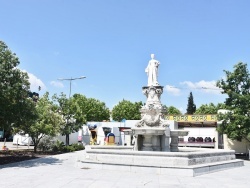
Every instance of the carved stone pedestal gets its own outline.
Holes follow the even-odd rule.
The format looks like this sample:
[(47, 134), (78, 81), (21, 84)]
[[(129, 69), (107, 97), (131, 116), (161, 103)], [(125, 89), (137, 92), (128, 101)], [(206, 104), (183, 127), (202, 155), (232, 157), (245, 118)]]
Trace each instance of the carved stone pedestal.
[[(169, 145), (170, 131), (168, 127), (166, 128), (159, 128), (153, 127), (149, 127), (147, 128), (132, 128), (132, 131), (133, 135), (136, 135), (135, 144), (135, 150), (144, 151), (169, 151)], [(167, 135), (166, 133), (167, 131)]]
[[(185, 136), (189, 133), (186, 131), (170, 131), (168, 121), (164, 120), (163, 115), (166, 111), (166, 110), (162, 105), (160, 101), (161, 94), (163, 93), (163, 86), (146, 86), (142, 88), (142, 89), (147, 98), (146, 104), (141, 109), (141, 115), (142, 117), (140, 121), (136, 124), (136, 128), (132, 128), (132, 133), (135, 137), (135, 145), (134, 150), (145, 151), (153, 151), (178, 152), (178, 136)], [(171, 144), (169, 142), (171, 136)]]
[(153, 151), (152, 144), (153, 146), (152, 141), (152, 135), (143, 135), (143, 142), (142, 149), (140, 150), (145, 151)]
[(177, 130), (172, 130), (174, 131), (170, 131), (171, 140), (170, 147), (170, 151), (172, 152), (176, 152), (180, 151), (178, 149), (178, 137), (181, 136), (187, 136), (189, 131)]

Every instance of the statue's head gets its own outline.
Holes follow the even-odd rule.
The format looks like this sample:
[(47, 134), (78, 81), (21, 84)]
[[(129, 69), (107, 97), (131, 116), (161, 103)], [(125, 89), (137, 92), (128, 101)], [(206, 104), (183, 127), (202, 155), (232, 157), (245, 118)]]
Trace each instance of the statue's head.
[(153, 60), (155, 55), (153, 53), (152, 55), (151, 53), (151, 57)]

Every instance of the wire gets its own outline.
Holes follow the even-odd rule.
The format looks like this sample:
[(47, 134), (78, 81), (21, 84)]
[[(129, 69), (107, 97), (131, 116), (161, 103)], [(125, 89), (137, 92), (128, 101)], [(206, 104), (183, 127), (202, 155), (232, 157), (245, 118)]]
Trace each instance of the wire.
[(215, 88), (211, 88), (205, 87), (195, 88), (181, 87), (170, 86), (170, 88), (182, 89), (186, 89), (191, 90), (189, 89), (193, 90), (192, 89), (202, 90), (200, 89), (213, 90), (218, 90), (222, 91), (222, 89), (218, 88), (219, 89)]

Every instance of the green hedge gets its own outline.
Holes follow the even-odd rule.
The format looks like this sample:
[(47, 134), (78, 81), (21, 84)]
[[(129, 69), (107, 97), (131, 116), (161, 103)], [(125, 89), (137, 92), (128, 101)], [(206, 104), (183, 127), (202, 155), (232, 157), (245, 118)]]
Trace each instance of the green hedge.
[(57, 152), (71, 152), (76, 151), (83, 150), (86, 148), (81, 144), (75, 143), (71, 145), (67, 146), (65, 146), (63, 142), (58, 141), (53, 145), (52, 150), (52, 151)]

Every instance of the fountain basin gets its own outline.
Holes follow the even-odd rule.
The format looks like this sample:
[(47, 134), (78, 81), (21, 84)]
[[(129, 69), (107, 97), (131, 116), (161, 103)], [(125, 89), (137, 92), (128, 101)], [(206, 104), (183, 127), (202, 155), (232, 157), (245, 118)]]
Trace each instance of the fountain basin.
[(178, 141), (179, 143), (178, 138), (180, 136), (187, 136), (189, 132), (190, 131), (178, 130), (171, 130), (170, 133), (171, 140), (170, 147), (171, 152), (177, 152), (179, 151), (178, 146)]
[(152, 127), (148, 127), (146, 128), (132, 128), (132, 134), (135, 135), (161, 135), (165, 134), (166, 128), (158, 128)]
[(86, 150), (84, 155), (79, 156), (78, 161), (78, 166), (83, 167), (121, 170), (133, 172), (153, 173), (162, 174), (176, 175), (195, 176), (226, 169), (235, 167), (239, 167), (244, 165), (244, 161), (235, 159), (235, 152), (231, 150), (217, 150), (213, 149), (191, 148), (178, 148), (179, 152), (167, 152), (145, 151), (137, 151), (117, 149), (99, 149), (94, 146), (87, 146)]
[(176, 136), (174, 137), (178, 136), (176, 137), (183, 136), (187, 136), (189, 132), (190, 131), (178, 130), (172, 130), (170, 131), (170, 135), (171, 137)]

